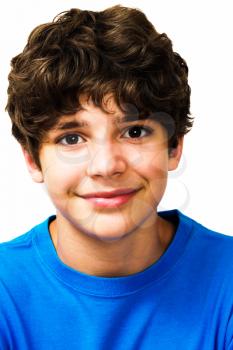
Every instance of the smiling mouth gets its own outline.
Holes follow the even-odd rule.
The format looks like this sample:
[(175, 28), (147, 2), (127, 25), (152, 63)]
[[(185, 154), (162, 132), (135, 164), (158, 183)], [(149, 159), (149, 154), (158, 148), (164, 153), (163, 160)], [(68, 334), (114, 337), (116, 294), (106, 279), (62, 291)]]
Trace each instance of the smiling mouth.
[(125, 194), (121, 194), (119, 195), (106, 198), (107, 197), (93, 197), (85, 198), (83, 197), (85, 200), (97, 207), (107, 208), (111, 208), (118, 207), (128, 202), (139, 190), (138, 190)]
[(141, 188), (124, 188), (120, 189), (116, 189), (111, 191), (102, 192), (88, 193), (90, 194), (81, 195), (81, 197), (88, 198), (95, 198), (93, 197), (102, 198), (107, 198), (119, 196), (126, 194), (127, 194), (138, 191)]

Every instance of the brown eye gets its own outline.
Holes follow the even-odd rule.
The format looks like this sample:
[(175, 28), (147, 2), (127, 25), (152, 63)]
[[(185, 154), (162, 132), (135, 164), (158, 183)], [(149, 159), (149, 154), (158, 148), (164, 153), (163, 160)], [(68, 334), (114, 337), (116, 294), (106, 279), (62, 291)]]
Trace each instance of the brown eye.
[[(136, 126), (133, 126), (127, 129), (126, 132), (128, 132), (130, 137), (131, 138), (135, 138), (133, 139), (141, 138), (146, 136), (150, 136), (148, 135), (152, 134), (153, 130), (150, 128), (139, 125), (134, 125)], [(147, 133), (146, 134), (146, 135), (141, 136), (142, 130)]]
[(80, 137), (80, 135), (76, 134), (71, 134), (63, 136), (60, 140), (58, 140), (59, 143), (65, 145), (73, 145), (77, 144)]

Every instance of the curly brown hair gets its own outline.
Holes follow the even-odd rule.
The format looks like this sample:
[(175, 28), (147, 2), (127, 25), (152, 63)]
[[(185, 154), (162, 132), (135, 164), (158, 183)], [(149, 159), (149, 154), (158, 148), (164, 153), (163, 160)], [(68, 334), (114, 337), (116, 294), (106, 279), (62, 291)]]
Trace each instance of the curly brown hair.
[(81, 105), (79, 99), (82, 94), (87, 94), (96, 106), (104, 110), (103, 97), (109, 93), (113, 94), (117, 104), (122, 111), (127, 112), (126, 106), (135, 106), (140, 115), (144, 116), (152, 113), (167, 127), (173, 123), (173, 129), (169, 139), (169, 147), (174, 148), (177, 144), (177, 140), (191, 129), (194, 120), (190, 115), (190, 88), (188, 84), (188, 66), (182, 57), (172, 49), (172, 42), (165, 33), (159, 34), (141, 10), (117, 5), (98, 12), (77, 9), (73, 9), (61, 13), (54, 18), (52, 22), (37, 26), (30, 34), (26, 45), (22, 52), (11, 59), (11, 70), (9, 74), (8, 100), (6, 108), (12, 121), (12, 134), (30, 154), (37, 165), (40, 169), (39, 150), (46, 133), (55, 126), (61, 116), (75, 113)]

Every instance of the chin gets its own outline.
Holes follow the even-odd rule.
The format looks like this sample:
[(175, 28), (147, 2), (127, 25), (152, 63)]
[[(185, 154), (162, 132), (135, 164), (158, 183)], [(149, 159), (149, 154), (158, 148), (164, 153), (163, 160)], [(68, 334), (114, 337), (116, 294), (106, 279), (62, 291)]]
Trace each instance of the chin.
[(121, 240), (128, 236), (132, 232), (127, 232), (123, 234), (122, 233), (122, 232), (118, 234), (116, 233), (111, 234), (108, 232), (109, 233), (105, 235), (91, 232), (86, 233), (92, 238), (93, 238), (102, 242), (111, 243), (111, 242), (113, 243)]

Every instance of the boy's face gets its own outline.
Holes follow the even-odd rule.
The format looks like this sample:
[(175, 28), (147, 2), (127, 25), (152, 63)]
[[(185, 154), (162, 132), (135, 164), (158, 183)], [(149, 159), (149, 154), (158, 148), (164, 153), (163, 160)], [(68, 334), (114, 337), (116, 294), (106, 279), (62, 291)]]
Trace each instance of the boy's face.
[[(152, 120), (142, 120), (120, 124), (119, 117), (123, 117), (123, 113), (117, 106), (110, 94), (105, 99), (105, 106), (111, 114), (107, 114), (95, 106), (83, 96), (81, 102), (84, 109), (71, 116), (63, 116), (59, 121), (59, 125), (73, 121), (84, 121), (90, 125), (81, 127), (70, 125), (71, 129), (53, 129), (48, 132), (46, 142), (42, 144), (40, 155), (42, 171), (38, 169), (26, 151), (24, 150), (25, 159), (34, 182), (44, 182), (50, 197), (57, 210), (57, 215), (80, 231), (93, 237), (107, 241), (120, 239), (132, 230), (138, 227), (149, 229), (149, 224), (151, 217), (156, 215), (156, 209), (164, 193), (166, 187), (168, 170), (174, 170), (178, 165), (182, 151), (182, 138), (177, 148), (169, 157), (167, 132), (159, 123)], [(123, 188), (139, 189), (127, 202), (116, 206), (102, 207), (81, 196), (89, 193), (110, 191)]]

